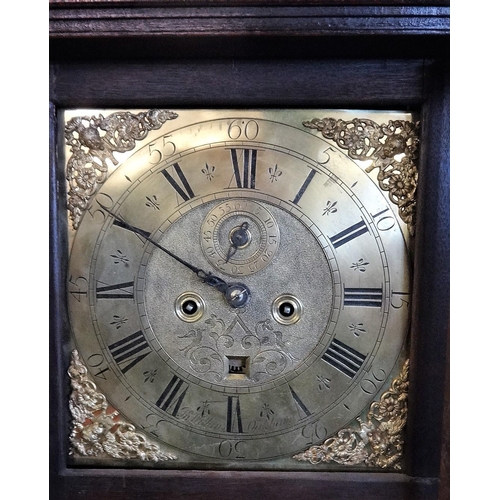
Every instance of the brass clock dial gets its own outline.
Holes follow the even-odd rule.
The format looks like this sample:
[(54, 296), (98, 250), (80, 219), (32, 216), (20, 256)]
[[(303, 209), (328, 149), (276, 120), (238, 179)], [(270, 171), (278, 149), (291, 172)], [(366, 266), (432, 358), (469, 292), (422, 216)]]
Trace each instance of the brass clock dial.
[(318, 115), (318, 111), (207, 111), (183, 110), (114, 162), (102, 161), (111, 168), (105, 179), (100, 179), (72, 234), (68, 276), (68, 309), (76, 347), (93, 380), (108, 402), (141, 432), (178, 457), (167, 466), (195, 467), (205, 463), (220, 467), (300, 467), (293, 456), (339, 432), (357, 418), (389, 384), (402, 363), (409, 320), (410, 281), (406, 226), (399, 218), (397, 209), (373, 176), (320, 133), (302, 126), (303, 121)]

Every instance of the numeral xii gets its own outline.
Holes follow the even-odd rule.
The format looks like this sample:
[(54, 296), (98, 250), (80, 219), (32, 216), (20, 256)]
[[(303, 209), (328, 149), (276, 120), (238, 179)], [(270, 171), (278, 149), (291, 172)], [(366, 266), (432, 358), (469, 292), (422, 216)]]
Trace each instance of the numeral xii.
[[(230, 150), (231, 159), (235, 181), (238, 188), (244, 188), (255, 189), (257, 158), (257, 150), (244, 149), (242, 150), (232, 148)], [(243, 159), (243, 164), (240, 166), (241, 159)], [(241, 150), (244, 153), (241, 156)]]

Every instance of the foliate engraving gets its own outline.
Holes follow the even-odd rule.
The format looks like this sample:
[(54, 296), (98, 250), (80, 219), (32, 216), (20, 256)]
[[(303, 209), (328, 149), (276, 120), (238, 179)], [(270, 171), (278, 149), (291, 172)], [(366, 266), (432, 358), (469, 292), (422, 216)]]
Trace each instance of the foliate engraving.
[(325, 138), (332, 140), (342, 149), (347, 150), (348, 155), (354, 159), (363, 161), (372, 160), (371, 165), (366, 168), (367, 173), (378, 167), (379, 171), (377, 177), (381, 189), (388, 192), (391, 200), (398, 208), (401, 219), (407, 224), (410, 234), (414, 235), (416, 211), (416, 194), (418, 175), (416, 162), (418, 154), (418, 135), (419, 122), (415, 123), (401, 120), (391, 120), (386, 124), (380, 125), (369, 119), (360, 119), (356, 118), (350, 121), (332, 118), (314, 119), (302, 123), (305, 127), (319, 130)]
[(84, 211), (88, 208), (90, 199), (95, 193), (100, 185), (106, 180), (108, 171), (108, 161), (117, 166), (118, 162), (114, 156), (115, 152), (122, 153), (132, 150), (135, 146), (137, 141), (143, 140), (151, 130), (159, 129), (166, 121), (177, 118), (177, 114), (167, 110), (152, 109), (148, 111), (135, 114), (128, 112), (119, 112), (113, 113), (108, 116), (76, 117), (68, 121), (65, 128), (65, 134), (66, 144), (70, 146), (71, 155), (67, 163), (66, 177), (69, 185), (68, 200), (68, 208), (74, 229), (77, 229)]
[(85, 457), (110, 457), (120, 459), (136, 459), (155, 462), (176, 459), (175, 455), (161, 451), (158, 445), (149, 442), (145, 436), (137, 432), (134, 426), (121, 419), (119, 412), (109, 405), (104, 395), (99, 392), (94, 383), (87, 377), (87, 369), (81, 360), (77, 350), (73, 350), (71, 363), (68, 372), (71, 381), (72, 391), (70, 396), (69, 405), (73, 420), (73, 425), (70, 435), (70, 455)]
[(365, 422), (358, 417), (359, 429), (348, 428), (340, 430), (335, 436), (329, 438), (321, 445), (312, 446), (308, 450), (292, 457), (300, 461), (308, 461), (312, 464), (318, 464), (322, 462), (336, 462), (343, 465), (354, 465), (363, 463), (370, 467), (401, 469), (401, 461), (404, 443), (403, 436), (403, 430), (406, 424), (407, 414), (408, 380), (409, 363), (407, 359), (400, 374), (393, 382), (389, 390), (383, 393), (379, 401), (372, 403)]
[(284, 339), (281, 331), (277, 331), (269, 318), (255, 323), (253, 332), (243, 320), (240, 314), (236, 314), (232, 322), (227, 327), (223, 320), (212, 313), (210, 318), (204, 321), (208, 328), (195, 328), (185, 333), (176, 334), (179, 339), (178, 349), (189, 361), (190, 368), (196, 373), (203, 374), (204, 378), (218, 382), (222, 381), (227, 374), (234, 374), (238, 372), (235, 368), (231, 369), (231, 361), (238, 359), (244, 359), (251, 363), (251, 371), (245, 363), (245, 380), (256, 383), (271, 378), (280, 374), (291, 367), (297, 360), (289, 350)]

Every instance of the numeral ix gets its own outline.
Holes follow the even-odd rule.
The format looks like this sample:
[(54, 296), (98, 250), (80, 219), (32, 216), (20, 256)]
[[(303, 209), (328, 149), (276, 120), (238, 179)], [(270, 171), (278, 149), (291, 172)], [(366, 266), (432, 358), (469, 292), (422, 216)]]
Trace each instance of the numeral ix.
[[(132, 281), (111, 285), (104, 283), (104, 286), (100, 286), (96, 287), (96, 299), (134, 299), (134, 293), (133, 288), (135, 282)], [(102, 281), (97, 283), (103, 283)]]

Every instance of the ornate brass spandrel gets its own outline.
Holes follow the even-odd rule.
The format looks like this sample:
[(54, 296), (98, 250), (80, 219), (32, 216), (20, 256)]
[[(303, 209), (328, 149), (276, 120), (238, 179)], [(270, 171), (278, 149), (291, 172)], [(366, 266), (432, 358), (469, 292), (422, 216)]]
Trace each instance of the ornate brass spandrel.
[(68, 371), (71, 382), (72, 390), (69, 401), (69, 406), (73, 421), (72, 429), (70, 435), (70, 455), (84, 457), (127, 459), (136, 459), (155, 462), (176, 459), (175, 455), (161, 451), (158, 445), (152, 443), (143, 435), (135, 430), (134, 426), (124, 421), (116, 410), (109, 405), (104, 395), (99, 392), (93, 382), (89, 379), (87, 369), (80, 358), (78, 351), (73, 349), (71, 362)]
[(131, 151), (135, 146), (137, 141), (143, 140), (151, 130), (157, 130), (168, 120), (177, 118), (177, 113), (161, 109), (153, 109), (148, 111), (135, 114), (128, 112), (115, 112), (106, 117), (102, 115), (89, 117), (87, 116), (71, 118), (65, 126), (65, 135), (66, 143), (70, 148), (71, 154), (66, 167), (66, 177), (69, 184), (67, 205), (74, 229), (78, 228), (81, 217), (90, 204), (90, 200), (100, 186), (108, 177), (108, 161), (117, 166), (118, 161), (113, 154)]
[(375, 168), (379, 169), (377, 177), (380, 188), (388, 193), (390, 199), (398, 208), (399, 217), (407, 224), (410, 235), (414, 235), (416, 212), (416, 194), (418, 177), (417, 164), (419, 139), (418, 138), (419, 122), (413, 122), (401, 120), (389, 120), (387, 124), (380, 125), (369, 119), (355, 118), (349, 121), (331, 118), (314, 119), (302, 122), (305, 127), (320, 131), (325, 138), (333, 141), (340, 148), (346, 150), (348, 155), (355, 160), (372, 162), (365, 170), (369, 173)]
[(336, 435), (325, 440), (323, 444), (310, 447), (309, 449), (292, 457), (300, 461), (307, 461), (314, 465), (323, 462), (334, 462), (344, 465), (354, 465), (363, 464), (370, 467), (389, 468), (400, 470), (404, 444), (403, 433), (407, 418), (407, 409), (409, 361), (407, 360), (404, 364), (400, 374), (392, 383), (390, 389), (383, 393), (380, 400), (371, 404), (365, 421), (358, 417), (359, 429), (349, 428), (341, 429)]

